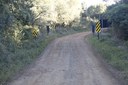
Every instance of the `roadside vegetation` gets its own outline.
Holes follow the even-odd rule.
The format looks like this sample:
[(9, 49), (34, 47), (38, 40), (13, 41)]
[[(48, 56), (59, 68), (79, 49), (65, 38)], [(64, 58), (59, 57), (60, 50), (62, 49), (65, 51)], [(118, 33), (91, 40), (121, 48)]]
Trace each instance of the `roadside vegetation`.
[(110, 65), (115, 68), (117, 72), (114, 73), (117, 75), (118, 75), (118, 77), (122, 78), (122, 79), (127, 81), (128, 79), (128, 51), (127, 42), (124, 42), (119, 40), (112, 37), (113, 36), (107, 33), (104, 33), (104, 35), (101, 35), (100, 39), (98, 40), (97, 36), (92, 36), (88, 37), (88, 40), (90, 44), (91, 44), (93, 49), (100, 54), (102, 55), (100, 56), (103, 56), (106, 62)]
[(13, 76), (11, 75), (13, 75), (19, 71), (25, 66), (29, 64), (36, 58), (37, 58), (47, 45), (54, 37), (50, 37), (52, 36), (48, 37), (47, 37), (44, 39), (39, 40), (39, 39), (32, 40), (31, 42), (25, 41), (21, 48), (21, 46), (16, 47), (18, 46), (14, 46), (14, 44), (11, 45), (10, 50), (12, 51), (8, 51), (6, 46), (5, 46), (1, 44), (0, 45), (1, 46), (0, 51), (4, 53), (1, 53), (0, 64), (0, 80), (1, 84), (5, 83), (6, 81), (7, 80)]

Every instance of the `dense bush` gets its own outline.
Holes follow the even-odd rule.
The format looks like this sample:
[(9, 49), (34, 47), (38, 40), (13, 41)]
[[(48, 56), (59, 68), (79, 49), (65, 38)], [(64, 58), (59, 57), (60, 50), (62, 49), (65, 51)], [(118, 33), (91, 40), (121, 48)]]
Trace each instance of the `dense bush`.
[(124, 40), (128, 40), (128, 13), (127, 15), (128, 11), (128, 5), (126, 4), (117, 4), (119, 5), (115, 5), (113, 8), (109, 9), (107, 13), (108, 13), (108, 17), (109, 19), (112, 23), (113, 29), (113, 33), (119, 38)]

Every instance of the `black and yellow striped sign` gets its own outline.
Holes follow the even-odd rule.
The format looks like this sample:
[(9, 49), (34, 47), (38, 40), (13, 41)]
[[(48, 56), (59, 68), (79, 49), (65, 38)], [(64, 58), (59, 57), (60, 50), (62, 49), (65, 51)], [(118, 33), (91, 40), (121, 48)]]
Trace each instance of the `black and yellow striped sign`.
[(33, 36), (36, 37), (37, 37), (39, 33), (39, 29), (35, 28), (35, 30), (33, 27), (32, 32)]
[(99, 20), (96, 24), (96, 31), (97, 33), (101, 32), (101, 25)]
[(38, 34), (37, 31), (33, 30), (33, 32), (32, 30), (33, 36), (37, 37)]

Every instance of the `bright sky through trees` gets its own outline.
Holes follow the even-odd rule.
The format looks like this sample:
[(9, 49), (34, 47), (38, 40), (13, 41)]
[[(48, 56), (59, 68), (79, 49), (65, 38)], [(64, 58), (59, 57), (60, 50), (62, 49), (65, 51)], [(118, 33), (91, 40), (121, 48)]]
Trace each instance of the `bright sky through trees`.
[(102, 0), (81, 0), (81, 2), (85, 2), (87, 7), (91, 6), (92, 5), (97, 5), (103, 3), (105, 3), (109, 5), (114, 4), (114, 0), (109, 0), (106, 2), (105, 2)]

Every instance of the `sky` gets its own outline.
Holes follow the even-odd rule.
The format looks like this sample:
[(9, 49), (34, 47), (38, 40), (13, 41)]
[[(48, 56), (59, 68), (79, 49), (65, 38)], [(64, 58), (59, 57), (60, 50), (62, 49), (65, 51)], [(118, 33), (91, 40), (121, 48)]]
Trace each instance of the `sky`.
[[(81, 2), (86, 1), (87, 7), (91, 6), (92, 5), (97, 5), (101, 3), (106, 3), (102, 1), (104, 0), (81, 0)], [(108, 0), (107, 4), (109, 5), (114, 4), (114, 0)]]

